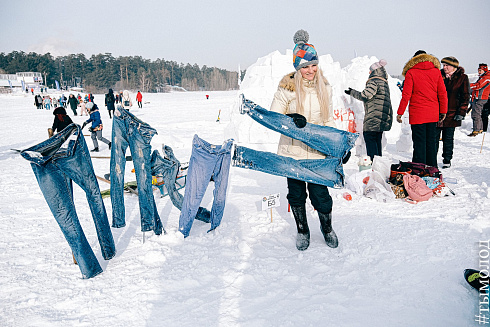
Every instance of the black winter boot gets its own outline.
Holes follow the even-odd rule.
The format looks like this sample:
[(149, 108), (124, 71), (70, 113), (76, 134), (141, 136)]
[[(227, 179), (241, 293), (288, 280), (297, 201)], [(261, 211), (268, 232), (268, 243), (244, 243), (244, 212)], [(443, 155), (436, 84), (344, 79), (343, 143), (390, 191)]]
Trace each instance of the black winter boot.
[(99, 148), (97, 147), (93, 148), (95, 149), (90, 150), (90, 152), (99, 152)]
[(310, 232), (308, 226), (305, 206), (290, 206), (293, 213), (297, 227), (298, 235), (297, 234), (296, 246), (298, 250), (302, 251), (306, 250), (309, 246), (310, 238)]
[(324, 237), (325, 241), (329, 247), (334, 248), (338, 247), (338, 240), (337, 236), (332, 227), (331, 221), (332, 219), (332, 214), (331, 212), (327, 214), (319, 212), (318, 212), (320, 223), (321, 231)]

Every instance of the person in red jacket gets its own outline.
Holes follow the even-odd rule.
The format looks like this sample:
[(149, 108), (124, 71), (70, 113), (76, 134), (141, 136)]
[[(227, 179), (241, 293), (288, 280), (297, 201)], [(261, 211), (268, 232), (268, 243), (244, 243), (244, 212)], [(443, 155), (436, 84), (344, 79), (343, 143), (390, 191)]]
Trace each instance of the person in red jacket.
[(138, 105), (139, 108), (142, 108), (142, 95), (140, 91), (138, 91), (136, 97), (136, 98)]
[(472, 108), (471, 117), (473, 120), (473, 131), (467, 136), (473, 137), (483, 132), (482, 111), (484, 106), (488, 100), (490, 91), (490, 73), (487, 64), (481, 63), (478, 69), (479, 78), (475, 83), (471, 83), (470, 85), (472, 92)]
[(415, 54), (405, 65), (402, 73), (405, 77), (402, 98), (399, 105), (397, 113), (397, 121), (401, 124), (403, 115), (409, 103), (409, 122), (411, 126), (413, 146), (413, 152), (412, 161), (437, 167), (437, 147), (436, 126), (437, 122), (444, 120), (447, 110), (448, 103), (446, 89), (440, 71), (440, 65), (439, 60), (435, 57), (426, 53), (425, 51), (419, 50)]

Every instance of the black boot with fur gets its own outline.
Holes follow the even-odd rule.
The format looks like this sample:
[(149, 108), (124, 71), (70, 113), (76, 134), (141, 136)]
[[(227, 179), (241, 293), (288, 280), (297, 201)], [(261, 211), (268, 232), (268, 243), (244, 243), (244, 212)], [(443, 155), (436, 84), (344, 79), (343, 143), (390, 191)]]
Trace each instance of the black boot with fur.
[(290, 206), (293, 213), (297, 227), (298, 235), (297, 234), (296, 246), (298, 250), (302, 251), (306, 250), (309, 246), (310, 240), (310, 232), (308, 226), (305, 206)]
[(332, 227), (332, 214), (331, 212), (327, 214), (319, 212), (318, 212), (320, 223), (321, 230), (324, 237), (325, 241), (329, 247), (334, 248), (338, 247), (338, 240), (337, 236)]

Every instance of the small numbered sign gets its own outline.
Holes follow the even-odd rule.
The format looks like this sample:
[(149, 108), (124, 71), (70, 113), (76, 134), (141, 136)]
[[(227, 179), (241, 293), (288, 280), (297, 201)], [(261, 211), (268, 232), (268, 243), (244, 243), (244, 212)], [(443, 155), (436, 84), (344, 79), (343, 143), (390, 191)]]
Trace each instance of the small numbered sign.
[(265, 210), (280, 206), (280, 193), (276, 193), (278, 194), (268, 195), (270, 196), (264, 196), (262, 202), (262, 210)]

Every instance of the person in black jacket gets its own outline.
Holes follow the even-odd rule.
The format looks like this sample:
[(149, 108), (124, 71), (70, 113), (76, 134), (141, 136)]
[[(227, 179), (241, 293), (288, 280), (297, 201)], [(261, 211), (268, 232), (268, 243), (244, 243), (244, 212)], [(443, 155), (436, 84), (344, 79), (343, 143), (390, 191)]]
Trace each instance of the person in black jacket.
[(55, 116), (52, 128), (48, 128), (48, 133), (49, 137), (53, 136), (55, 132), (60, 132), (69, 125), (73, 123), (71, 119), (67, 114), (65, 109), (62, 107), (58, 107), (53, 111), (53, 115)]
[(70, 106), (75, 116), (77, 116), (77, 107), (79, 103), (77, 98), (72, 94), (69, 95), (68, 103)]
[(112, 118), (111, 114), (111, 110), (113, 115), (115, 108), (115, 99), (112, 88), (111, 90), (110, 88), (108, 94), (105, 95), (105, 106), (106, 106), (109, 113), (109, 117)]

